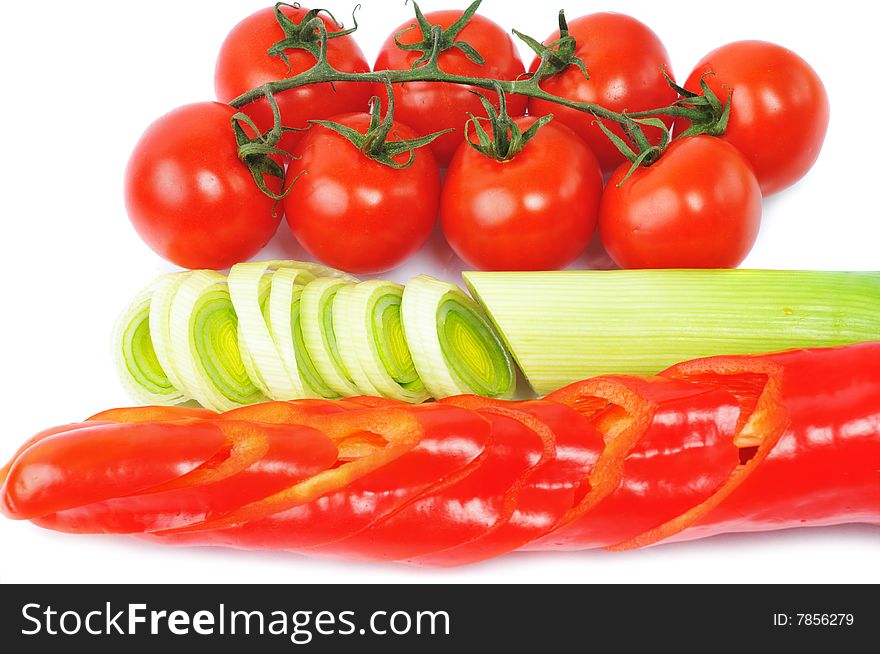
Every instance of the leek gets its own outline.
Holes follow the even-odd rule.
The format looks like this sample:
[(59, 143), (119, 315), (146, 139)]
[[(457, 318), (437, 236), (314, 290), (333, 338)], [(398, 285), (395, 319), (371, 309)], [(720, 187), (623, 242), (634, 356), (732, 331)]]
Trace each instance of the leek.
[(343, 364), (361, 393), (368, 395), (379, 395), (408, 402), (417, 403), (428, 399), (429, 395), (417, 372), (404, 336), (401, 314), (403, 286), (390, 281), (372, 280), (339, 289), (333, 304), (333, 326)]
[(342, 361), (333, 325), (333, 307), (336, 294), (344, 287), (351, 285), (351, 281), (335, 278), (317, 278), (304, 286), (300, 298), (301, 331), (305, 348), (319, 375), (328, 387), (339, 396), (346, 397), (357, 395), (360, 391), (353, 381)]
[(579, 271), (507, 273), (469, 272), (462, 275), (473, 296), (485, 309), (534, 390), (541, 396), (572, 382), (600, 374), (653, 374), (676, 362), (719, 354), (761, 353), (793, 348), (833, 346), (880, 338), (880, 273), (740, 270), (655, 270), (647, 271)]
[(324, 380), (318, 371), (304, 343), (301, 303), (302, 293), (305, 285), (315, 279), (311, 273), (301, 269), (291, 268), (281, 268), (272, 275), (268, 314), (271, 333), (278, 359), (286, 371), (289, 379), (293, 382), (290, 395), (275, 399), (294, 399), (300, 397), (312, 397), (335, 398), (339, 396)]
[(415, 367), (430, 394), (435, 398), (471, 393), (493, 398), (508, 399), (515, 394), (515, 375), (511, 360), (496, 331), (476, 303), (457, 286), (421, 274), (408, 283), (403, 294), (402, 309), (403, 325)]
[[(279, 345), (273, 337), (267, 319), (267, 313), (270, 291), (274, 286), (274, 273), (291, 270), (296, 273), (290, 284), (299, 276), (304, 283), (314, 278), (311, 274), (296, 266), (296, 262), (268, 261), (237, 264), (231, 268), (227, 281), (230, 295), (239, 325), (238, 334), (241, 357), (249, 376), (265, 395), (274, 400), (286, 400), (305, 396), (305, 391), (295, 367), (295, 358), (287, 364), (282, 356)], [(290, 304), (282, 312), (281, 326), (290, 323)], [(286, 301), (291, 301), (289, 292)], [(278, 291), (272, 290), (276, 296)]]
[(406, 286), (380, 279), (359, 283), (351, 276), (319, 265), (285, 260), (236, 264), (227, 276), (211, 270), (164, 274), (137, 297), (119, 320), (114, 340), (115, 363), (124, 386), (135, 399), (150, 404), (177, 404), (193, 400), (208, 408), (223, 411), (269, 399), (334, 398), (368, 394), (414, 403), (464, 392), (506, 399), (514, 393), (515, 376), (511, 358), (490, 321), (483, 315), (478, 305), (456, 286), (423, 275)]
[(239, 348), (238, 321), (230, 296), (225, 275), (212, 271), (195, 271), (186, 276), (173, 297), (169, 318), (171, 338), (171, 356), (184, 390), (204, 407), (219, 411), (223, 411), (262, 401), (266, 398), (247, 373)]
[(173, 274), (160, 277), (149, 287), (137, 295), (130, 306), (118, 319), (114, 333), (114, 361), (123, 386), (132, 397), (145, 404), (173, 405), (185, 402), (189, 398), (172, 383), (160, 362), (153, 344), (150, 327), (150, 319), (153, 296), (159, 288), (164, 288), (177, 278)]
[(176, 370), (171, 354), (171, 336), (169, 319), (171, 311), (171, 304), (178, 289), (191, 273), (187, 272), (170, 273), (160, 276), (154, 283), (154, 288), (150, 303), (149, 324), (150, 333), (155, 355), (170, 384), (188, 399), (192, 399), (186, 392), (182, 381)]

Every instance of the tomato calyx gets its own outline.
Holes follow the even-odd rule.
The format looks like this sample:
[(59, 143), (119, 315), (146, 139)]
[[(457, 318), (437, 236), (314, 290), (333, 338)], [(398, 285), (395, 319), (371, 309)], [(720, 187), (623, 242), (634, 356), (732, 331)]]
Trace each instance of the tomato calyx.
[[(377, 96), (372, 96), (370, 103), (370, 124), (366, 132), (362, 133), (352, 128), (333, 121), (323, 120), (309, 120), (311, 124), (319, 125), (335, 132), (347, 139), (364, 154), (373, 160), (396, 169), (405, 169), (412, 165), (415, 160), (415, 150), (429, 144), (443, 134), (452, 131), (451, 128), (413, 139), (387, 140), (393, 128), (394, 96), (390, 81), (385, 79), (388, 102), (388, 108), (384, 118), (381, 113), (381, 99)], [(395, 159), (406, 153), (410, 154), (408, 159), (402, 162)]]
[[(277, 202), (283, 200), (290, 190), (292, 184), (285, 186), (285, 169), (274, 157), (295, 158), (291, 154), (276, 146), (285, 131), (303, 131), (299, 129), (284, 127), (281, 123), (280, 111), (272, 93), (267, 91), (265, 95), (272, 109), (273, 115), (273, 128), (261, 133), (251, 118), (243, 112), (238, 112), (232, 116), (231, 123), (238, 149), (239, 158), (249, 170), (260, 191)], [(267, 184), (266, 177), (280, 179), (281, 193), (273, 191)], [(242, 124), (258, 136), (249, 137)]]
[[(475, 0), (465, 9), (460, 17), (446, 29), (428, 22), (417, 2), (413, 2), (417, 24), (412, 25), (394, 35), (394, 42), (400, 50), (422, 52), (421, 56), (413, 62), (412, 68), (416, 68), (435, 61), (440, 52), (453, 48), (459, 49), (471, 62), (482, 66), (485, 62), (482, 55), (472, 46), (464, 41), (455, 40), (474, 15), (483, 0)], [(410, 44), (403, 43), (398, 39), (402, 34), (417, 28), (421, 31), (422, 41)]]
[[(266, 52), (271, 56), (280, 58), (291, 72), (291, 64), (286, 54), (286, 50), (297, 49), (302, 49), (313, 55), (316, 59), (320, 59), (327, 40), (341, 37), (351, 34), (357, 30), (358, 26), (355, 15), (360, 5), (356, 5), (352, 13), (353, 27), (345, 29), (342, 23), (336, 20), (332, 13), (325, 9), (310, 9), (298, 24), (281, 10), (285, 7), (299, 9), (300, 5), (296, 3), (277, 2), (274, 7), (276, 20), (284, 33), (285, 37), (274, 44)], [(327, 15), (340, 31), (328, 32), (325, 24), (321, 17), (322, 13)]]
[[(617, 185), (619, 187), (625, 183), (629, 178), (640, 166), (647, 167), (657, 162), (671, 141), (669, 128), (658, 118), (633, 118), (622, 112), (620, 124), (626, 134), (635, 145), (636, 150), (622, 138), (610, 130), (597, 115), (596, 123), (604, 133), (631, 164), (630, 169)], [(659, 144), (653, 145), (649, 142), (641, 126), (653, 127), (661, 131), (661, 139)]]
[[(667, 108), (630, 114), (622, 113), (619, 123), (635, 148), (608, 129), (599, 116), (594, 113), (598, 125), (615, 146), (632, 164), (628, 172), (616, 186), (621, 186), (639, 166), (649, 166), (658, 161), (671, 141), (669, 129), (657, 115), (667, 115), (687, 118), (691, 124), (686, 130), (675, 136), (676, 140), (698, 135), (722, 136), (726, 131), (731, 109), (732, 90), (728, 89), (726, 101), (722, 102), (706, 83), (704, 78), (715, 73), (706, 73), (700, 78), (701, 93), (692, 92), (674, 82), (664, 68), (662, 73), (668, 85), (678, 93), (679, 97), (675, 104)], [(661, 142), (657, 145), (651, 145), (643, 133), (642, 126), (649, 126), (661, 130)]]
[[(508, 161), (521, 152), (526, 143), (534, 137), (538, 130), (553, 119), (553, 113), (538, 118), (524, 133), (507, 112), (506, 95), (498, 84), (495, 89), (499, 100), (499, 107), (497, 111), (491, 101), (483, 94), (474, 90), (470, 91), (478, 96), (487, 113), (487, 117), (478, 117), (471, 114), (465, 126), (465, 141), (473, 148), (485, 156), (500, 161)], [(471, 140), (469, 132), (472, 125), (477, 136), (478, 144)], [(491, 129), (491, 137), (480, 122), (487, 121)]]
[(695, 93), (675, 83), (664, 70), (663, 74), (667, 82), (679, 95), (679, 99), (676, 103), (677, 106), (692, 109), (697, 113), (693, 116), (688, 116), (691, 122), (690, 126), (675, 138), (706, 134), (713, 136), (722, 136), (726, 131), (730, 115), (733, 91), (728, 87), (726, 100), (723, 104), (714, 91), (708, 85), (704, 78), (715, 74), (711, 72), (704, 73), (699, 80), (702, 93)]
[(531, 79), (539, 80), (564, 72), (571, 64), (580, 69), (586, 79), (590, 78), (585, 62), (576, 55), (578, 45), (575, 39), (569, 32), (567, 21), (564, 14), (564, 10), (560, 10), (558, 16), (560, 38), (546, 45), (527, 35), (515, 29), (511, 31), (540, 57), (540, 62)]

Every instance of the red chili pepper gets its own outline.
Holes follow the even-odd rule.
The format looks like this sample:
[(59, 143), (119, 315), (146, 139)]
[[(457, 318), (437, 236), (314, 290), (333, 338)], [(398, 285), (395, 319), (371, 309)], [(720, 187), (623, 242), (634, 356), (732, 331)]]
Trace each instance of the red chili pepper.
[(854, 522), (880, 524), (880, 343), (873, 342), (832, 349), (797, 350), (758, 357), (716, 357), (679, 364), (664, 372), (664, 376), (737, 387), (747, 396), (757, 396), (756, 408), (737, 436), (745, 446), (759, 440), (749, 459), (720, 491), (699, 507), (637, 537), (619, 544), (613, 549), (628, 549), (648, 545), (681, 533), (675, 540), (698, 538), (720, 533)]
[(313, 428), (302, 426), (277, 426), (229, 421), (218, 425), (233, 443), (228, 454), (211, 466), (204, 465), (185, 475), (146, 493), (110, 499), (73, 508), (34, 520), (40, 526), (73, 533), (138, 533), (177, 528), (215, 518), (243, 505), (263, 498), (311, 477), (333, 466), (337, 460), (337, 447), (325, 434)]
[[(537, 433), (511, 417), (479, 410), (491, 427), (489, 442), (477, 464), (461, 471), (458, 475), (433, 475), (440, 481), (391, 511), (378, 511), (384, 516), (350, 536), (315, 548), (308, 548), (309, 552), (356, 558), (391, 560), (409, 558), (468, 542), (485, 534), (496, 525), (506, 523), (515, 509), (518, 496), (529, 473), (556, 455), (554, 442), (546, 443)], [(429, 470), (436, 466), (426, 461)]]
[(555, 457), (533, 470), (517, 496), (516, 506), (508, 520), (496, 525), (485, 534), (462, 545), (441, 550), (419, 557), (412, 557), (410, 562), (421, 565), (440, 566), (462, 565), (494, 557), (518, 549), (552, 530), (563, 517), (589, 490), (589, 477), (604, 447), (603, 437), (592, 423), (575, 410), (558, 403), (540, 400), (512, 403), (472, 396), (460, 396), (440, 401), (469, 408), (484, 407), (504, 407), (524, 415), (521, 419), (536, 432), (548, 432), (554, 441)]
[(20, 458), (25, 451), (35, 444), (51, 436), (78, 429), (89, 428), (96, 425), (93, 423), (71, 423), (51, 428), (39, 432), (29, 439), (21, 446), (18, 449), (7, 464), (0, 468), (0, 487), (1, 489), (6, 480), (13, 463)]
[(465, 396), (419, 407), (367, 400), (273, 402), (216, 416), (173, 409), (125, 409), (98, 415), (121, 423), (80, 423), (42, 432), (15, 455), (2, 490), (4, 512), (58, 529), (136, 532), (165, 541), (298, 550), (380, 560), (405, 559), (422, 565), (453, 565), (476, 561), (515, 549), (623, 549), (726, 532), (857, 521), (880, 524), (880, 342), (831, 349), (792, 351), (773, 355), (717, 357), (678, 364), (657, 377), (605, 376), (574, 384), (538, 402), (501, 402)]
[(738, 452), (732, 443), (733, 430), (738, 412), (736, 398), (710, 387), (655, 378), (606, 376), (567, 387), (547, 398), (571, 406), (592, 419), (608, 443), (596, 464), (590, 479), (590, 490), (576, 506), (565, 516), (551, 533), (527, 545), (526, 549), (580, 549), (614, 544), (623, 538), (636, 534), (697, 504), (726, 480), (738, 462)]
[(88, 421), (97, 421), (125, 423), (177, 421), (189, 419), (209, 419), (216, 418), (218, 414), (208, 409), (190, 407), (170, 406), (140, 406), (136, 407), (126, 407), (112, 409), (98, 413), (88, 419)]
[(227, 447), (227, 437), (215, 423), (193, 421), (185, 423), (97, 424), (85, 428), (70, 430), (40, 440), (19, 456), (11, 466), (4, 488), (2, 507), (7, 516), (19, 519), (30, 519), (106, 499), (142, 492), (172, 481), (195, 470)]
[[(331, 436), (341, 440), (364, 431), (384, 436), (389, 444), (375, 453), (328, 471), (317, 487), (311, 480), (234, 511), (220, 520), (210, 521), (192, 528), (157, 534), (178, 542), (215, 544), (232, 543), (258, 548), (299, 549), (337, 540), (359, 531), (412, 498), (425, 492), (446, 475), (452, 475), (483, 455), (489, 441), (489, 426), (486, 420), (469, 411), (437, 404), (408, 408), (367, 409), (339, 414), (324, 422), (324, 428), (332, 431)], [(344, 415), (347, 425), (339, 423)], [(319, 416), (313, 424), (322, 423)]]

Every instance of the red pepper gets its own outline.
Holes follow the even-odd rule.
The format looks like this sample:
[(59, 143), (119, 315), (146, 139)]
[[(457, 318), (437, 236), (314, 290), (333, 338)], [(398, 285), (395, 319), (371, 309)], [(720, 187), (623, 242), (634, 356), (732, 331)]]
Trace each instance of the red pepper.
[[(375, 453), (340, 466), (314, 478), (232, 512), (220, 520), (209, 521), (192, 528), (157, 534), (178, 542), (213, 544), (232, 544), (257, 548), (299, 549), (338, 540), (363, 529), (415, 496), (425, 492), (446, 475), (452, 475), (483, 455), (489, 440), (489, 426), (486, 420), (469, 411), (437, 404), (408, 408), (367, 409), (342, 413), (323, 420), (324, 427), (333, 438), (341, 440), (364, 431), (384, 436), (389, 444)], [(321, 424), (322, 418), (318, 416), (313, 424)]]
[(657, 528), (618, 545), (613, 549), (627, 549), (648, 545), (678, 534), (676, 541), (722, 533), (856, 522), (880, 524), (880, 343), (873, 342), (832, 349), (797, 350), (758, 357), (716, 357), (679, 364), (661, 374), (665, 376), (738, 387), (755, 409), (736, 437), (744, 444), (760, 443), (730, 481), (704, 504)]
[(2, 509), (7, 516), (19, 519), (31, 519), (90, 503), (146, 491), (167, 483), (195, 470), (227, 447), (227, 437), (218, 426), (209, 422), (167, 423), (123, 424), (103, 423), (67, 431), (43, 439), (28, 448), (12, 464), (4, 488)]
[(177, 421), (191, 419), (195, 420), (216, 418), (218, 414), (210, 410), (201, 408), (173, 406), (140, 406), (136, 407), (127, 407), (112, 409), (98, 413), (88, 419), (88, 421), (97, 421), (127, 423)]
[(538, 433), (543, 433), (554, 442), (555, 457), (534, 468), (517, 495), (515, 507), (508, 520), (497, 524), (484, 535), (459, 546), (436, 551), (420, 557), (411, 557), (411, 562), (421, 565), (442, 566), (462, 565), (494, 557), (518, 549), (552, 530), (563, 517), (589, 490), (589, 477), (604, 447), (603, 437), (592, 423), (575, 410), (558, 403), (538, 400), (513, 403), (472, 396), (460, 396), (440, 401), (466, 407), (502, 407), (507, 411), (515, 410), (525, 424)]
[(13, 463), (23, 455), (25, 451), (35, 444), (51, 436), (66, 432), (95, 426), (95, 423), (70, 423), (68, 424), (50, 428), (37, 433), (20, 446), (11, 459), (0, 470), (0, 487), (1, 489), (6, 480)]
[(369, 399), (269, 403), (216, 416), (173, 409), (127, 409), (98, 415), (124, 423), (83, 423), (50, 430), (30, 440), (14, 457), (1, 493), (5, 512), (58, 529), (143, 532), (162, 541), (287, 549), (384, 560), (403, 559), (423, 565), (456, 565), (520, 549), (633, 548), (669, 539), (688, 539), (724, 532), (846, 522), (880, 523), (880, 342), (823, 350), (804, 350), (759, 356), (716, 357), (679, 364), (656, 377), (606, 376), (574, 384), (538, 402), (503, 402), (463, 396), (420, 408)]
[(527, 545), (527, 549), (581, 549), (611, 545), (677, 515), (702, 501), (727, 480), (738, 463), (738, 449), (731, 443), (739, 409), (734, 396), (709, 386), (652, 378), (608, 376), (574, 385), (548, 396), (549, 400), (565, 403), (591, 416), (608, 441), (591, 477), (591, 489), (577, 506), (567, 514), (552, 533)]
[(212, 466), (204, 465), (185, 475), (146, 493), (114, 498), (69, 509), (34, 520), (39, 526), (75, 533), (136, 533), (172, 529), (212, 519), (250, 502), (258, 500), (311, 477), (333, 466), (337, 460), (337, 447), (325, 434), (313, 428), (302, 426), (276, 426), (230, 421), (218, 424), (224, 433), (232, 439), (231, 449)]
[(529, 473), (555, 456), (555, 446), (551, 439), (549, 443), (516, 419), (488, 411), (478, 410), (491, 426), (490, 438), (483, 455), (477, 462), (457, 475), (433, 475), (440, 481), (391, 511), (378, 511), (384, 516), (350, 536), (306, 551), (347, 557), (389, 560), (410, 558), (468, 542), (485, 534), (495, 526), (507, 522), (515, 509), (519, 493)]

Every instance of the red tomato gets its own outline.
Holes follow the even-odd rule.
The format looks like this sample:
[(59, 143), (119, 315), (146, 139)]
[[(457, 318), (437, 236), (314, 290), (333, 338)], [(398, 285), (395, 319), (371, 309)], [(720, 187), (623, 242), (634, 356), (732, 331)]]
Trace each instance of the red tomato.
[[(733, 90), (730, 118), (724, 138), (737, 147), (752, 165), (765, 196), (790, 186), (804, 176), (816, 161), (824, 140), (829, 120), (829, 101), (822, 82), (814, 70), (801, 58), (791, 51), (775, 44), (759, 41), (741, 41), (725, 45), (708, 54), (697, 65), (684, 86), (689, 90), (700, 93), (700, 77), (707, 72), (716, 73), (705, 77), (707, 84), (724, 102), (729, 88)], [(681, 121), (675, 129), (686, 129), (686, 121)]]
[[(280, 57), (270, 56), (266, 51), (285, 36), (271, 7), (256, 12), (238, 23), (227, 36), (221, 47), (216, 63), (214, 81), (217, 98), (225, 103), (247, 91), (268, 82), (291, 77), (312, 67), (317, 62), (313, 55), (302, 49), (289, 49), (285, 53), (290, 63), (290, 70)], [(372, 93), (372, 85), (365, 83), (341, 82), (332, 86), (328, 83), (311, 85), (285, 91), (276, 95), (284, 126), (305, 128), (309, 119), (324, 119), (337, 114), (366, 110)], [(356, 73), (369, 71), (369, 66), (354, 38), (347, 35), (328, 40), (328, 62), (340, 71)], [(273, 126), (272, 111), (267, 101), (263, 99), (247, 106), (244, 110), (264, 132)], [(285, 6), (281, 10), (296, 23), (300, 23), (308, 12), (306, 8)], [(289, 132), (283, 136), (280, 148), (290, 151), (301, 137), (301, 133)], [(329, 32), (341, 31), (329, 18), (322, 14), (321, 18)]]
[[(430, 146), (440, 166), (446, 167), (463, 139), (463, 128), (470, 114), (484, 115), (485, 111), (477, 97), (470, 92), (468, 86), (433, 82), (410, 82), (395, 86), (395, 117), (423, 135), (449, 128), (456, 129), (434, 141)], [(439, 66), (446, 73), (477, 77), (511, 80), (524, 73), (525, 69), (514, 42), (504, 29), (477, 13), (459, 33), (457, 40), (467, 42), (476, 49), (485, 60), (483, 66), (472, 62), (457, 48), (448, 49), (439, 55)], [(416, 23), (414, 19), (396, 28), (383, 44), (375, 63), (374, 70), (407, 70), (421, 56), (421, 52), (401, 50), (394, 42), (394, 35)], [(429, 23), (447, 28), (463, 14), (462, 10), (445, 10), (424, 14)], [(507, 100), (508, 113), (512, 116), (522, 116), (526, 111), (526, 97), (510, 95)], [(405, 44), (417, 43), (422, 40), (420, 29), (413, 28), (400, 35), (399, 41)], [(497, 96), (492, 92), (480, 91), (492, 99), (497, 107)], [(374, 92), (385, 98), (385, 90), (383, 86)]]
[[(483, 155), (466, 144), (461, 145), (448, 169), (441, 198), (441, 223), (447, 239), (454, 251), (471, 266), (491, 270), (528, 270), (557, 269), (570, 263), (585, 250), (594, 232), (599, 202), (602, 192), (602, 177), (595, 156), (571, 130), (553, 121), (540, 128), (537, 133), (513, 159), (501, 162)], [(516, 122), (524, 132), (536, 118), (516, 118)]]
[[(290, 179), (304, 171), (284, 201), (288, 224), (299, 241), (310, 254), (325, 264), (354, 273), (377, 273), (396, 267), (421, 247), (429, 236), (435, 223), (440, 193), (439, 170), (428, 148), (417, 149), (413, 164), (407, 168), (396, 169), (368, 158), (344, 137), (324, 127), (316, 126), (303, 139), (296, 152), (301, 158), (291, 162), (288, 172)], [(364, 134), (370, 122), (369, 114), (348, 114), (331, 119)], [(416, 138), (415, 132), (406, 125), (395, 123), (388, 140)], [(407, 160), (408, 154), (395, 158), (402, 163)]]
[(748, 162), (732, 145), (715, 137), (701, 135), (674, 141), (658, 161), (651, 166), (638, 168), (630, 178), (618, 186), (630, 167), (629, 163), (623, 164), (613, 173), (603, 194), (599, 214), (600, 235), (609, 255), (621, 268), (725, 268), (737, 266), (749, 252), (757, 237), (761, 215), (761, 195), (760, 188)]
[[(596, 103), (615, 112), (633, 112), (664, 107), (676, 101), (677, 93), (668, 85), (661, 72), (663, 68), (672, 76), (668, 54), (658, 36), (644, 24), (626, 15), (614, 13), (596, 13), (574, 19), (567, 24), (578, 45), (576, 53), (585, 63), (591, 79), (586, 79), (579, 68), (572, 65), (560, 73), (544, 80), (541, 85), (544, 90), (571, 100)], [(610, 172), (626, 159), (595, 123), (591, 115), (544, 100), (530, 99), (528, 107), (530, 116), (552, 114), (582, 137), (596, 154), (603, 171)], [(659, 144), (661, 135), (658, 129), (646, 127), (645, 132), (652, 144)], [(622, 138), (623, 132), (616, 124), (606, 121), (606, 126)], [(543, 42), (547, 44), (560, 38), (557, 30)], [(536, 58), (530, 66), (530, 71), (536, 70), (540, 61)], [(663, 119), (670, 126), (672, 120)]]
[[(259, 190), (246, 166), (239, 159), (230, 120), (236, 111), (227, 105), (215, 102), (200, 102), (180, 107), (163, 116), (149, 126), (133, 150), (126, 169), (124, 190), (126, 207), (131, 222), (143, 240), (161, 256), (182, 267), (223, 269), (253, 256), (264, 246), (276, 231), (280, 218), (273, 215), (274, 201)], [(277, 193), (281, 188), (277, 180), (266, 179), (269, 187)]]

